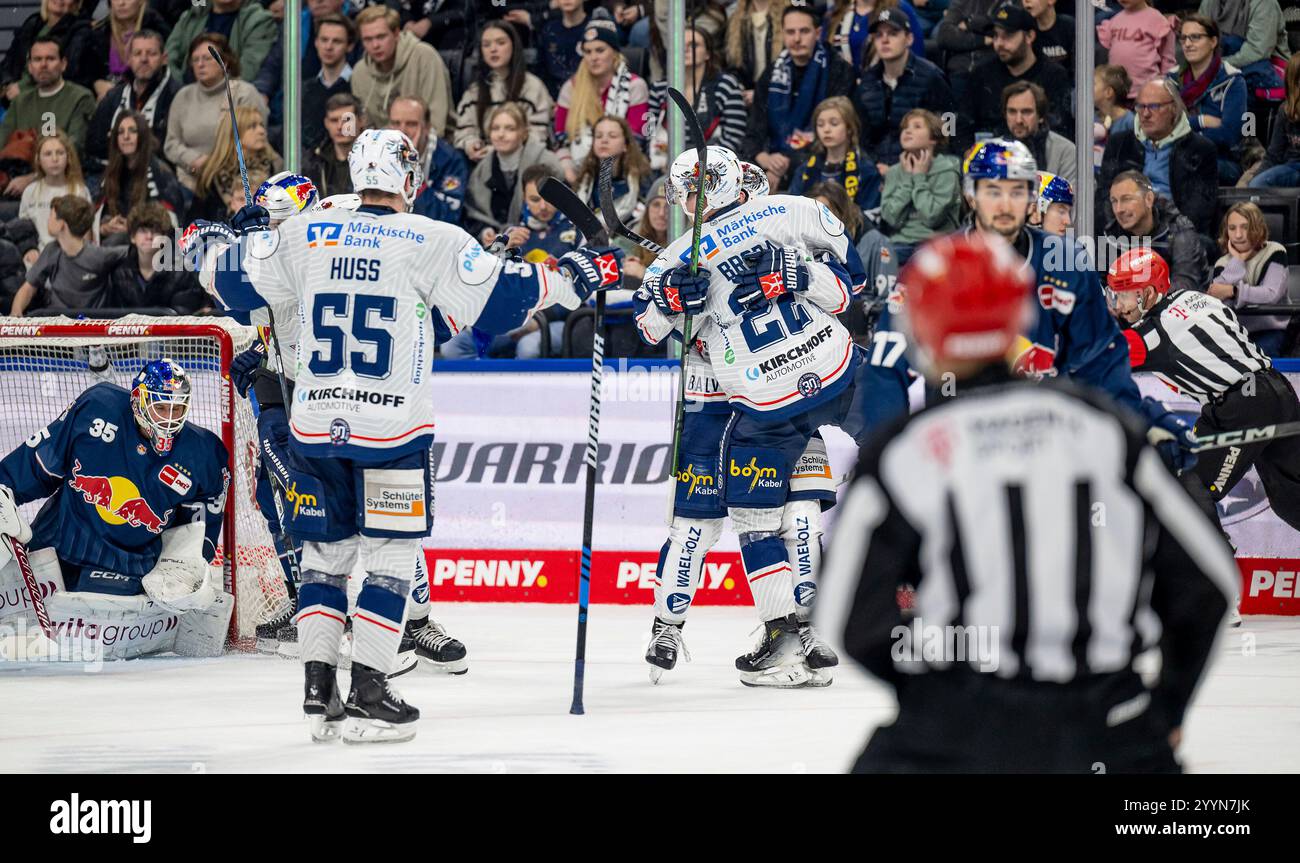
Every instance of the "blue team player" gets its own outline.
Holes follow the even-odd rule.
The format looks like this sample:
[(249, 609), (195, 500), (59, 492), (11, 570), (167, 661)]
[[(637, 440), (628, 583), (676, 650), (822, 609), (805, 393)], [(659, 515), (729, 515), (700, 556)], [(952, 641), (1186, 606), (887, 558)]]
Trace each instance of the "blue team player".
[(1108, 310), (1090, 254), (1072, 237), (1046, 233), (1026, 224), (1030, 209), (1037, 206), (1039, 175), (1034, 158), (1025, 144), (996, 138), (974, 145), (963, 161), (964, 194), (973, 212), (973, 225), (968, 229), (1002, 237), (1027, 261), (1034, 272), (1038, 313), (1029, 324), (1011, 359), (1017, 372), (1030, 376), (1064, 375), (1108, 392), (1114, 400), (1144, 417), (1152, 427), (1149, 437), (1172, 467), (1185, 471), (1196, 459), (1189, 449), (1196, 444), (1192, 428), (1153, 399), (1143, 398), (1131, 376), (1127, 346)]
[(229, 480), (227, 451), (217, 435), (187, 422), (191, 396), (191, 380), (175, 360), (163, 359), (148, 362), (136, 376), (130, 392), (107, 382), (88, 388), (57, 420), (35, 434), (0, 461), (0, 511), (0, 524), (22, 519), (14, 507), (46, 498), (31, 527), (30, 547), (36, 559), (40, 549), (54, 549), (66, 590), (83, 594), (144, 595), (163, 608), (178, 613), (207, 608), (217, 595), (206, 579), (219, 536)]

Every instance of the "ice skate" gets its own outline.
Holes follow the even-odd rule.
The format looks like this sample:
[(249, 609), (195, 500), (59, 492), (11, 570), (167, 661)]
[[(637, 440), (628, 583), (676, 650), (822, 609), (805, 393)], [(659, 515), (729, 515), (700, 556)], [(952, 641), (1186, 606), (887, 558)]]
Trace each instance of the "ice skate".
[(805, 662), (798, 626), (794, 616), (789, 616), (768, 621), (763, 626), (763, 636), (754, 651), (736, 659), (736, 665), (742, 684), (753, 687), (795, 688), (809, 684), (811, 673)]
[(1239, 628), (1242, 624), (1242, 618), (1239, 610), (1240, 604), (1240, 595), (1237, 595), (1230, 607), (1225, 619), (1225, 626), (1233, 628)]
[(335, 667), (321, 661), (311, 661), (304, 664), (305, 680), (304, 713), (311, 722), (311, 735), (314, 742), (330, 742), (340, 737), (345, 716), (344, 708), (338, 692)]
[(657, 684), (665, 671), (672, 670), (675, 666), (679, 655), (689, 663), (690, 655), (684, 644), (682, 634), (683, 624), (668, 623), (656, 617), (652, 625), (652, 637), (645, 654), (645, 659), (651, 666), (649, 676), (652, 684)]
[(839, 664), (838, 655), (818, 636), (810, 621), (799, 622), (798, 631), (805, 658), (805, 662), (810, 674), (809, 686), (818, 687), (829, 686), (833, 681), (833, 668)]
[(291, 651), (296, 655), (297, 627), (292, 621), (295, 611), (292, 605), (281, 614), (271, 620), (256, 626), (255, 631), (257, 653), (287, 656), (291, 653), (282, 649), (283, 645), (292, 643), (296, 647)]
[(398, 669), (390, 677), (398, 676), (420, 666), (431, 672), (461, 675), (468, 672), (467, 651), (463, 643), (447, 634), (444, 628), (429, 617), (407, 621), (398, 655), (399, 663)]
[(415, 737), (419, 710), (406, 703), (387, 681), (384, 672), (358, 663), (352, 666), (352, 685), (344, 709), (347, 716), (342, 736), (345, 743), (380, 743), (405, 741)]

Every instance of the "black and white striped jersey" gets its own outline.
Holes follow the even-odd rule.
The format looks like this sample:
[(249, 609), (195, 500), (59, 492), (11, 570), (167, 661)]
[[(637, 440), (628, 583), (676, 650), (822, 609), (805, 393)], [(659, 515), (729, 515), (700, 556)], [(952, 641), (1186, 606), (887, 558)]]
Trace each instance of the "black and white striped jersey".
[[(1011, 380), (999, 369), (981, 380), (958, 383), (958, 397), (905, 418), (864, 448), (855, 479), (835, 524), (816, 611), (826, 636), (882, 679), (898, 684), (910, 674), (927, 673), (960, 663), (997, 678), (1059, 683), (1130, 670), (1135, 656), (1158, 643), (1167, 646), (1162, 679), (1167, 708), (1179, 719), (1197, 681), (1238, 578), (1229, 547), (1146, 443), (1144, 432), (1108, 400), (1065, 381), (1038, 384)], [(894, 595), (905, 584), (915, 585), (914, 619), (905, 625)]]
[(1270, 367), (1270, 359), (1253, 342), (1232, 309), (1216, 298), (1198, 291), (1183, 290), (1170, 293), (1152, 308), (1140, 321), (1124, 332), (1129, 344), (1130, 361), (1134, 369), (1153, 373), (1171, 387), (1204, 403), (1220, 395), (1253, 373)]

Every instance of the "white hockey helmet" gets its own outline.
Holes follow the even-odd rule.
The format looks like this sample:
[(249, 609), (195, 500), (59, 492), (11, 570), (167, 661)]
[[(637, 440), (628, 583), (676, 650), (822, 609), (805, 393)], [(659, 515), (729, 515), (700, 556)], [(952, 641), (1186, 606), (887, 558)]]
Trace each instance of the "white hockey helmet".
[[(743, 190), (743, 172), (740, 161), (734, 152), (728, 148), (720, 146), (708, 146), (706, 157), (708, 161), (704, 190), (707, 211), (713, 211), (726, 207), (738, 201)], [(688, 198), (698, 190), (700, 184), (698, 160), (695, 148), (681, 153), (673, 162), (669, 170), (667, 196), (670, 203), (685, 208)]]
[(742, 161), (741, 165), (743, 174), (742, 187), (748, 194), (750, 200), (770, 194), (770, 186), (766, 171), (756, 164), (748, 161)]
[(357, 210), (361, 204), (360, 196), (354, 193), (345, 193), (326, 197), (319, 202), (319, 210), (325, 210), (333, 208), (338, 208), (351, 211)]
[(402, 132), (392, 129), (371, 129), (362, 132), (353, 144), (349, 157), (349, 170), (354, 191), (374, 190), (401, 196), (408, 205), (413, 201), (421, 181), (420, 158), (410, 139)]
[(315, 184), (307, 177), (286, 170), (271, 177), (256, 190), (253, 201), (267, 209), (271, 222), (276, 223), (282, 222), (293, 216), (317, 208), (319, 197)]

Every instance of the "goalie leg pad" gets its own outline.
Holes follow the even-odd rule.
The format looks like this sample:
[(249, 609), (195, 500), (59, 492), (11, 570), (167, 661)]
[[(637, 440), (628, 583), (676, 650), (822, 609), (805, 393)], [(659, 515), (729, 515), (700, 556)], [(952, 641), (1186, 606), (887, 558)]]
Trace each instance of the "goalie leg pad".
[(700, 582), (707, 553), (717, 543), (722, 531), (722, 519), (695, 519), (678, 516), (673, 519), (668, 539), (661, 550), (655, 580), (655, 612), (657, 617), (666, 622), (677, 624), (683, 623)]
[(781, 536), (792, 568), (793, 592), (799, 622), (807, 622), (811, 617), (816, 595), (822, 552), (821, 542), (822, 528), (821, 506), (816, 500), (790, 501), (783, 510)]
[(161, 609), (144, 595), (124, 596), (77, 592), (59, 592), (47, 598), (46, 607), (54, 627), (60, 657), (85, 661), (104, 659), (130, 659), (141, 655), (169, 651), (173, 649), (181, 615)]
[(173, 648), (176, 654), (189, 657), (213, 657), (222, 655), (234, 605), (234, 596), (223, 591), (216, 594), (215, 600), (204, 609), (191, 611), (181, 615)]

